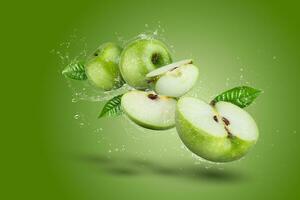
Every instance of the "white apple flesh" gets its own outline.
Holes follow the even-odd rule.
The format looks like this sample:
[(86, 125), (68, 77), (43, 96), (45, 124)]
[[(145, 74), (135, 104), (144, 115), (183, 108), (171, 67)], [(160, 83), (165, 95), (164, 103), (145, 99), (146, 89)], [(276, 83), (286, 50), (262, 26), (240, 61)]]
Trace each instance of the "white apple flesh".
[(122, 109), (132, 121), (141, 126), (148, 129), (157, 130), (163, 130), (171, 128), (175, 126), (175, 118), (176, 100), (165, 96), (157, 95), (151, 92), (137, 91), (136, 89), (135, 91), (131, 91), (123, 95), (121, 101), (121, 105)]
[(233, 161), (243, 157), (256, 142), (258, 138), (258, 129), (256, 124), (252, 117), (244, 110), (233, 104), (226, 102), (218, 102), (214, 105), (210, 105), (203, 101), (192, 97), (183, 97), (178, 102), (176, 112), (176, 128), (182, 141), (192, 152), (205, 159), (216, 162), (224, 162)]
[(199, 71), (197, 67), (192, 64), (192, 60), (188, 59), (190, 60), (185, 60), (170, 64), (152, 71), (146, 75), (146, 77), (155, 80), (155, 84), (154, 89), (157, 94), (173, 97), (180, 97), (190, 91), (195, 84), (197, 80), (199, 75)]

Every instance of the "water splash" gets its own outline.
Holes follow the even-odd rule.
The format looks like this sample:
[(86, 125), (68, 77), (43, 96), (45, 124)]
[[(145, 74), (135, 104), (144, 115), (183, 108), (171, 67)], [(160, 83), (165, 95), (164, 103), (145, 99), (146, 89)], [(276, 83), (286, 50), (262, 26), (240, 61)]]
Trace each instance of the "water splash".
[[(58, 57), (59, 61), (59, 68), (58, 72), (61, 77), (61, 72), (65, 67), (71, 63), (75, 63), (86, 60), (88, 53), (88, 46), (85, 37), (81, 36), (76, 29), (75, 29), (67, 41), (60, 43), (57, 49), (51, 50), (51, 53)], [(95, 87), (87, 81), (81, 81), (73, 80), (65, 78), (66, 85), (71, 89), (72, 93), (72, 97), (71, 102), (76, 103), (79, 101), (88, 101), (95, 102), (106, 101), (129, 90), (133, 89), (126, 84), (120, 88), (113, 90), (109, 91), (105, 91)], [(158, 39), (164, 41), (167, 46), (172, 50), (174, 50), (173, 45), (168, 45), (164, 36), (163, 35), (164, 29), (159, 21), (157, 26), (152, 28), (147, 24), (145, 24), (146, 31), (143, 32), (129, 39), (127, 39), (123, 36), (117, 32), (115, 33), (118, 43), (123, 47), (124, 47), (133, 41), (139, 39)], [(78, 53), (78, 48), (80, 50)]]
[(78, 123), (79, 127), (82, 128), (86, 126), (90, 126), (90, 122), (89, 121), (83, 113), (76, 112), (73, 117)]

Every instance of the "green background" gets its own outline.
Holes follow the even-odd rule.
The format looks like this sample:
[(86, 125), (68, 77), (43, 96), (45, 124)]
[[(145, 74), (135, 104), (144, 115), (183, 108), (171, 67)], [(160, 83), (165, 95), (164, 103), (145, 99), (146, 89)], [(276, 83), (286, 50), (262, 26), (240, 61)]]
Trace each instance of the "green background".
[[(26, 1), (3, 3), (1, 16), (1, 63), (2, 101), (1, 130), (1, 199), (184, 199), (300, 199), (299, 184), (299, 169), (300, 165), (299, 146), (299, 93), (299, 52), (300, 18), (298, 1), (192, 1), (186, 0), (179, 3), (172, 1), (81, 1)], [(56, 52), (69, 53), (71, 57), (79, 54), (85, 49), (90, 52), (103, 42), (127, 40), (147, 30), (158, 30), (172, 50), (174, 60), (193, 58), (201, 73), (199, 82), (190, 95), (197, 96), (209, 101), (216, 94), (237, 85), (244, 84), (263, 89), (264, 93), (247, 109), (256, 120), (260, 130), (260, 137), (258, 143), (244, 159), (233, 163), (218, 165), (205, 162), (196, 158), (183, 147), (175, 131), (155, 132), (138, 128), (122, 117), (111, 119), (96, 119), (104, 102), (71, 101), (75, 94), (60, 74), (61, 60)], [(69, 40), (71, 48), (66, 49), (66, 44)]]

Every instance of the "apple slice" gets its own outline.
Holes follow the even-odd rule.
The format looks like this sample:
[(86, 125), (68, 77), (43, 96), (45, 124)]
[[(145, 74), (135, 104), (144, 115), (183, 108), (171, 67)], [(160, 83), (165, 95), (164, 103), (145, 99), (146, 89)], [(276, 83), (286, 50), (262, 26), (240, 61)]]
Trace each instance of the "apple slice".
[(190, 97), (183, 97), (178, 102), (176, 112), (176, 128), (182, 141), (192, 152), (205, 159), (217, 162), (226, 162), (236, 160), (244, 156), (248, 151), (256, 142), (258, 138), (258, 129), (256, 124), (252, 117), (244, 110), (233, 104), (226, 102), (219, 102), (214, 105), (210, 105), (201, 100)]
[(140, 91), (134, 90), (136, 91), (131, 91), (123, 95), (121, 102), (121, 106), (123, 110), (131, 120), (142, 127), (154, 130), (162, 130), (171, 128), (175, 126), (175, 118), (176, 100), (165, 96), (157, 95), (152, 92), (148, 92)]
[(162, 67), (158, 68), (157, 69), (150, 72), (145, 76), (148, 78), (155, 77), (163, 74), (169, 71), (171, 71), (176, 68), (180, 67), (180, 66), (188, 64), (192, 64), (192, 59), (188, 59), (180, 61), (173, 63), (169, 64)]
[(198, 68), (192, 64), (192, 59), (186, 59), (188, 60), (183, 60), (157, 69), (147, 74), (146, 77), (154, 80), (155, 84), (154, 89), (157, 94), (173, 97), (180, 97), (189, 91), (195, 84), (198, 78), (199, 72)]

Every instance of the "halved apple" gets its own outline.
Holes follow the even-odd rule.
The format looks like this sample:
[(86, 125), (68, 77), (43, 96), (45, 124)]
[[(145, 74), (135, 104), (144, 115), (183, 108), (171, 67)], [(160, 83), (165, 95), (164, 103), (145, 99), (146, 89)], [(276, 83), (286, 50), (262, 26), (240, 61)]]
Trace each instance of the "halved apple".
[(245, 155), (248, 151), (256, 142), (258, 138), (258, 129), (254, 120), (246, 111), (235, 105), (227, 102), (219, 102), (214, 105), (210, 105), (203, 101), (192, 97), (183, 97), (178, 101), (176, 113), (176, 127), (180, 137), (183, 142), (192, 152), (205, 159), (217, 162), (226, 162), (236, 160)]
[(183, 60), (175, 63), (170, 64), (152, 71), (145, 76), (149, 79), (149, 82), (153, 81), (155, 85), (154, 89), (157, 94), (164, 95), (172, 97), (180, 97), (189, 91), (195, 84), (198, 78), (199, 72), (198, 68), (192, 64), (192, 59)]
[(134, 90), (127, 93), (123, 95), (121, 101), (121, 105), (122, 109), (132, 121), (141, 126), (145, 128), (156, 130), (162, 130), (171, 128), (175, 126), (175, 118), (176, 100), (172, 98), (156, 94), (152, 92), (147, 92)]

